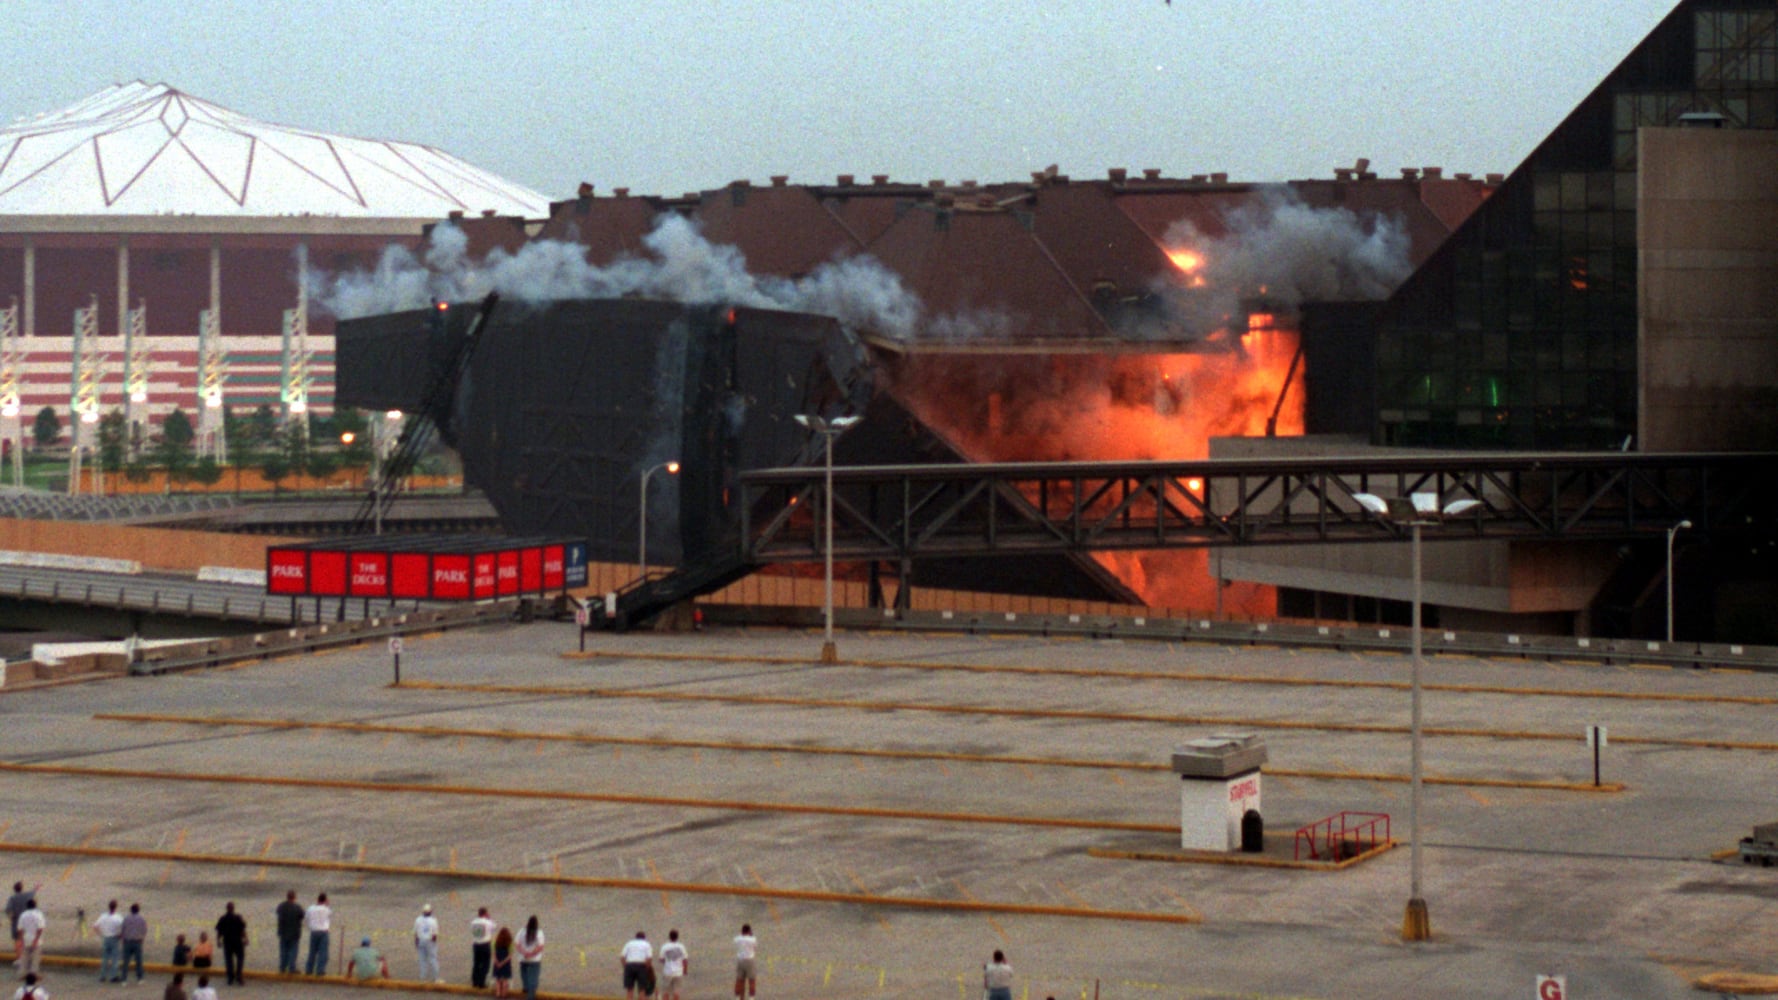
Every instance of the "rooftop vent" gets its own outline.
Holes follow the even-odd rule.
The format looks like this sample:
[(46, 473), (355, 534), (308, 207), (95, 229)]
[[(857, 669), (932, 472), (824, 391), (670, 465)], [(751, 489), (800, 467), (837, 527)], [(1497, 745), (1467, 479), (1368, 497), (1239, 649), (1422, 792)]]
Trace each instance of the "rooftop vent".
[(844, 187), (849, 187), (854, 185), (855, 181), (855, 175), (849, 174), (839, 174), (836, 179), (838, 185)]
[(1217, 172), (1210, 175), (1210, 182), (1214, 184), (1226, 184), (1229, 180), (1229, 175), (1225, 172)]
[(1335, 168), (1334, 172), (1336, 181), (1340, 181), (1344, 182), (1353, 180), (1354, 169), (1347, 167), (1345, 168)]
[(1454, 176), (1457, 181), (1468, 181), (1473, 180), (1473, 174), (1466, 172), (1457, 172)]
[(620, 198), (629, 196), (630, 189), (626, 187), (617, 187), (613, 192), (615, 196)]
[(1485, 175), (1485, 182), (1489, 185), (1498, 186), (1504, 183), (1505, 175), (1501, 173), (1489, 173)]
[(874, 186), (887, 186), (890, 179), (889, 175), (885, 174), (874, 174), (871, 179)]
[(730, 182), (729, 187), (733, 189), (745, 189), (752, 187), (752, 182), (748, 179), (739, 179)]
[(461, 210), (453, 210), (448, 213), (448, 218), (455, 220), (460, 220), (464, 218), (465, 213)]
[(1158, 168), (1144, 168), (1142, 172), (1144, 179), (1152, 181), (1160, 179), (1162, 175), (1162, 170)]
[(1418, 168), (1405, 167), (1400, 170), (1404, 180), (1415, 181), (1419, 179), (1419, 172)]
[(786, 186), (789, 178), (788, 175), (772, 175), (770, 179), (773, 187), (781, 188)]
[(482, 218), (493, 218), (497, 215), (496, 210), (492, 209), (484, 209), (481, 213)]
[(582, 182), (578, 185), (577, 192), (577, 196), (581, 198), (588, 198), (593, 196), (594, 192), (594, 185), (589, 182)]
[(945, 182), (941, 179), (935, 179), (928, 181), (927, 187), (934, 190), (945, 188)]
[(1108, 171), (1108, 177), (1110, 181), (1117, 183), (1123, 183), (1127, 177), (1127, 171), (1123, 168), (1110, 168)]
[(1442, 167), (1436, 166), (1428, 166), (1422, 168), (1422, 173), (1425, 178), (1429, 180), (1435, 180), (1442, 179), (1443, 172)]

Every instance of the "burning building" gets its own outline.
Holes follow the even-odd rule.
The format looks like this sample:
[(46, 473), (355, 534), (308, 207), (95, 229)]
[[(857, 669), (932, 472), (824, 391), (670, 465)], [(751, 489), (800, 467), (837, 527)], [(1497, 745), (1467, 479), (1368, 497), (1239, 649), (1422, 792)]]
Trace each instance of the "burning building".
[[(649, 552), (690, 559), (718, 532), (726, 483), (738, 469), (794, 462), (807, 442), (790, 418), (845, 398), (867, 421), (839, 442), (838, 462), (1203, 459), (1214, 435), (1300, 435), (1316, 394), (1344, 396), (1340, 364), (1306, 365), (1298, 321), (1309, 302), (1368, 302), (1386, 295), (1489, 193), (1488, 180), (1410, 173), (1383, 180), (1362, 163), (1328, 181), (1249, 186), (1215, 175), (1168, 179), (1155, 170), (1079, 182), (1050, 169), (1019, 183), (911, 185), (841, 176), (833, 185), (745, 184), (675, 199), (591, 193), (555, 205), (534, 240), (500, 246), (509, 228), (475, 219), (433, 230), (430, 246), (403, 271), (339, 276), (319, 297), (338, 313), (372, 314), (341, 326), (341, 400), (357, 406), (412, 406), (431, 366), (390, 363), (423, 340), (448, 344), (449, 335), (423, 333), (425, 297), (461, 302), (498, 289), (506, 300), (483, 337), (455, 412), (435, 415), (465, 454), (466, 469), (518, 530), (586, 533), (596, 558), (632, 559), (640, 471), (669, 457), (681, 460), (676, 503), (656, 501)], [(1069, 558), (1047, 573), (981, 564), (921, 570), (927, 582), (1084, 596), (1161, 606), (1204, 607), (1217, 598), (1201, 552)], [(1251, 611), (1271, 611), (1271, 587), (1244, 587), (1222, 596)], [(646, 317), (625, 296), (681, 304)], [(817, 315), (832, 329), (818, 338), (800, 336)]]

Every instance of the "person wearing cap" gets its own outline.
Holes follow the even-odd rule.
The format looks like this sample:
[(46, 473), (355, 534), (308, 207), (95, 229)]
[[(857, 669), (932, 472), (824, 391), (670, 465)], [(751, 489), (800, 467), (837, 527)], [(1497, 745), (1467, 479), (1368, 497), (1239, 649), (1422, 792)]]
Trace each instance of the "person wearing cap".
[(414, 925), (414, 937), (418, 966), (418, 979), (422, 982), (442, 983), (438, 958), (438, 921), (433, 915), (433, 907), (426, 903)]
[(347, 980), (367, 981), (377, 977), (388, 978), (389, 973), (386, 961), (380, 953), (372, 945), (372, 939), (367, 936), (362, 938), (360, 946), (352, 953), (345, 971)]

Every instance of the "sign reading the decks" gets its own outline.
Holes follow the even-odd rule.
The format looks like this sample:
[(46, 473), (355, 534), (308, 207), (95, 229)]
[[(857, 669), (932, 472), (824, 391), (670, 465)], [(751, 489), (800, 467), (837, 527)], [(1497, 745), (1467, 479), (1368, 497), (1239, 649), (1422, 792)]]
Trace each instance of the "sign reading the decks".
[(351, 597), (443, 601), (475, 601), (518, 596), (539, 596), (586, 584), (587, 546), (584, 540), (556, 538), (506, 538), (453, 535), (395, 536), (391, 535), (269, 547), (267, 551), (267, 592), (278, 596)]

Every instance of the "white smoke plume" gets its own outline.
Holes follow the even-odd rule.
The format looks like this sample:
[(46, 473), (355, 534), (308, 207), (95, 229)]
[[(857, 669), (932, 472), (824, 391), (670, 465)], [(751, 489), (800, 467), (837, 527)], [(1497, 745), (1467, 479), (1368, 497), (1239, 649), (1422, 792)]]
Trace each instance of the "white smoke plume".
[(1184, 219), (1170, 226), (1163, 239), (1169, 250), (1191, 250), (1202, 261), (1186, 275), (1170, 276), (1160, 284), (1172, 318), (1200, 336), (1215, 331), (1242, 310), (1243, 303), (1258, 300), (1275, 310), (1293, 310), (1306, 301), (1369, 301), (1385, 298), (1412, 273), (1409, 239), (1399, 218), (1375, 216), (1366, 219), (1345, 208), (1318, 208), (1304, 204), (1290, 188), (1274, 187), (1224, 215), (1226, 234), (1212, 238)]
[(912, 338), (921, 325), (922, 305), (897, 276), (869, 257), (846, 258), (823, 265), (803, 279), (759, 278), (748, 272), (743, 253), (733, 246), (711, 244), (692, 221), (667, 213), (642, 240), (648, 256), (624, 257), (603, 268), (587, 262), (585, 246), (569, 242), (536, 239), (512, 254), (497, 248), (479, 263), (468, 256), (466, 234), (448, 223), (435, 226), (422, 258), (400, 245), (386, 248), (374, 270), (333, 275), (312, 273), (309, 287), (313, 299), (340, 319), (427, 307), (433, 300), (466, 301), (497, 291), (506, 299), (535, 304), (571, 298), (651, 297), (698, 305), (724, 304), (828, 314), (849, 326), (900, 339)]

